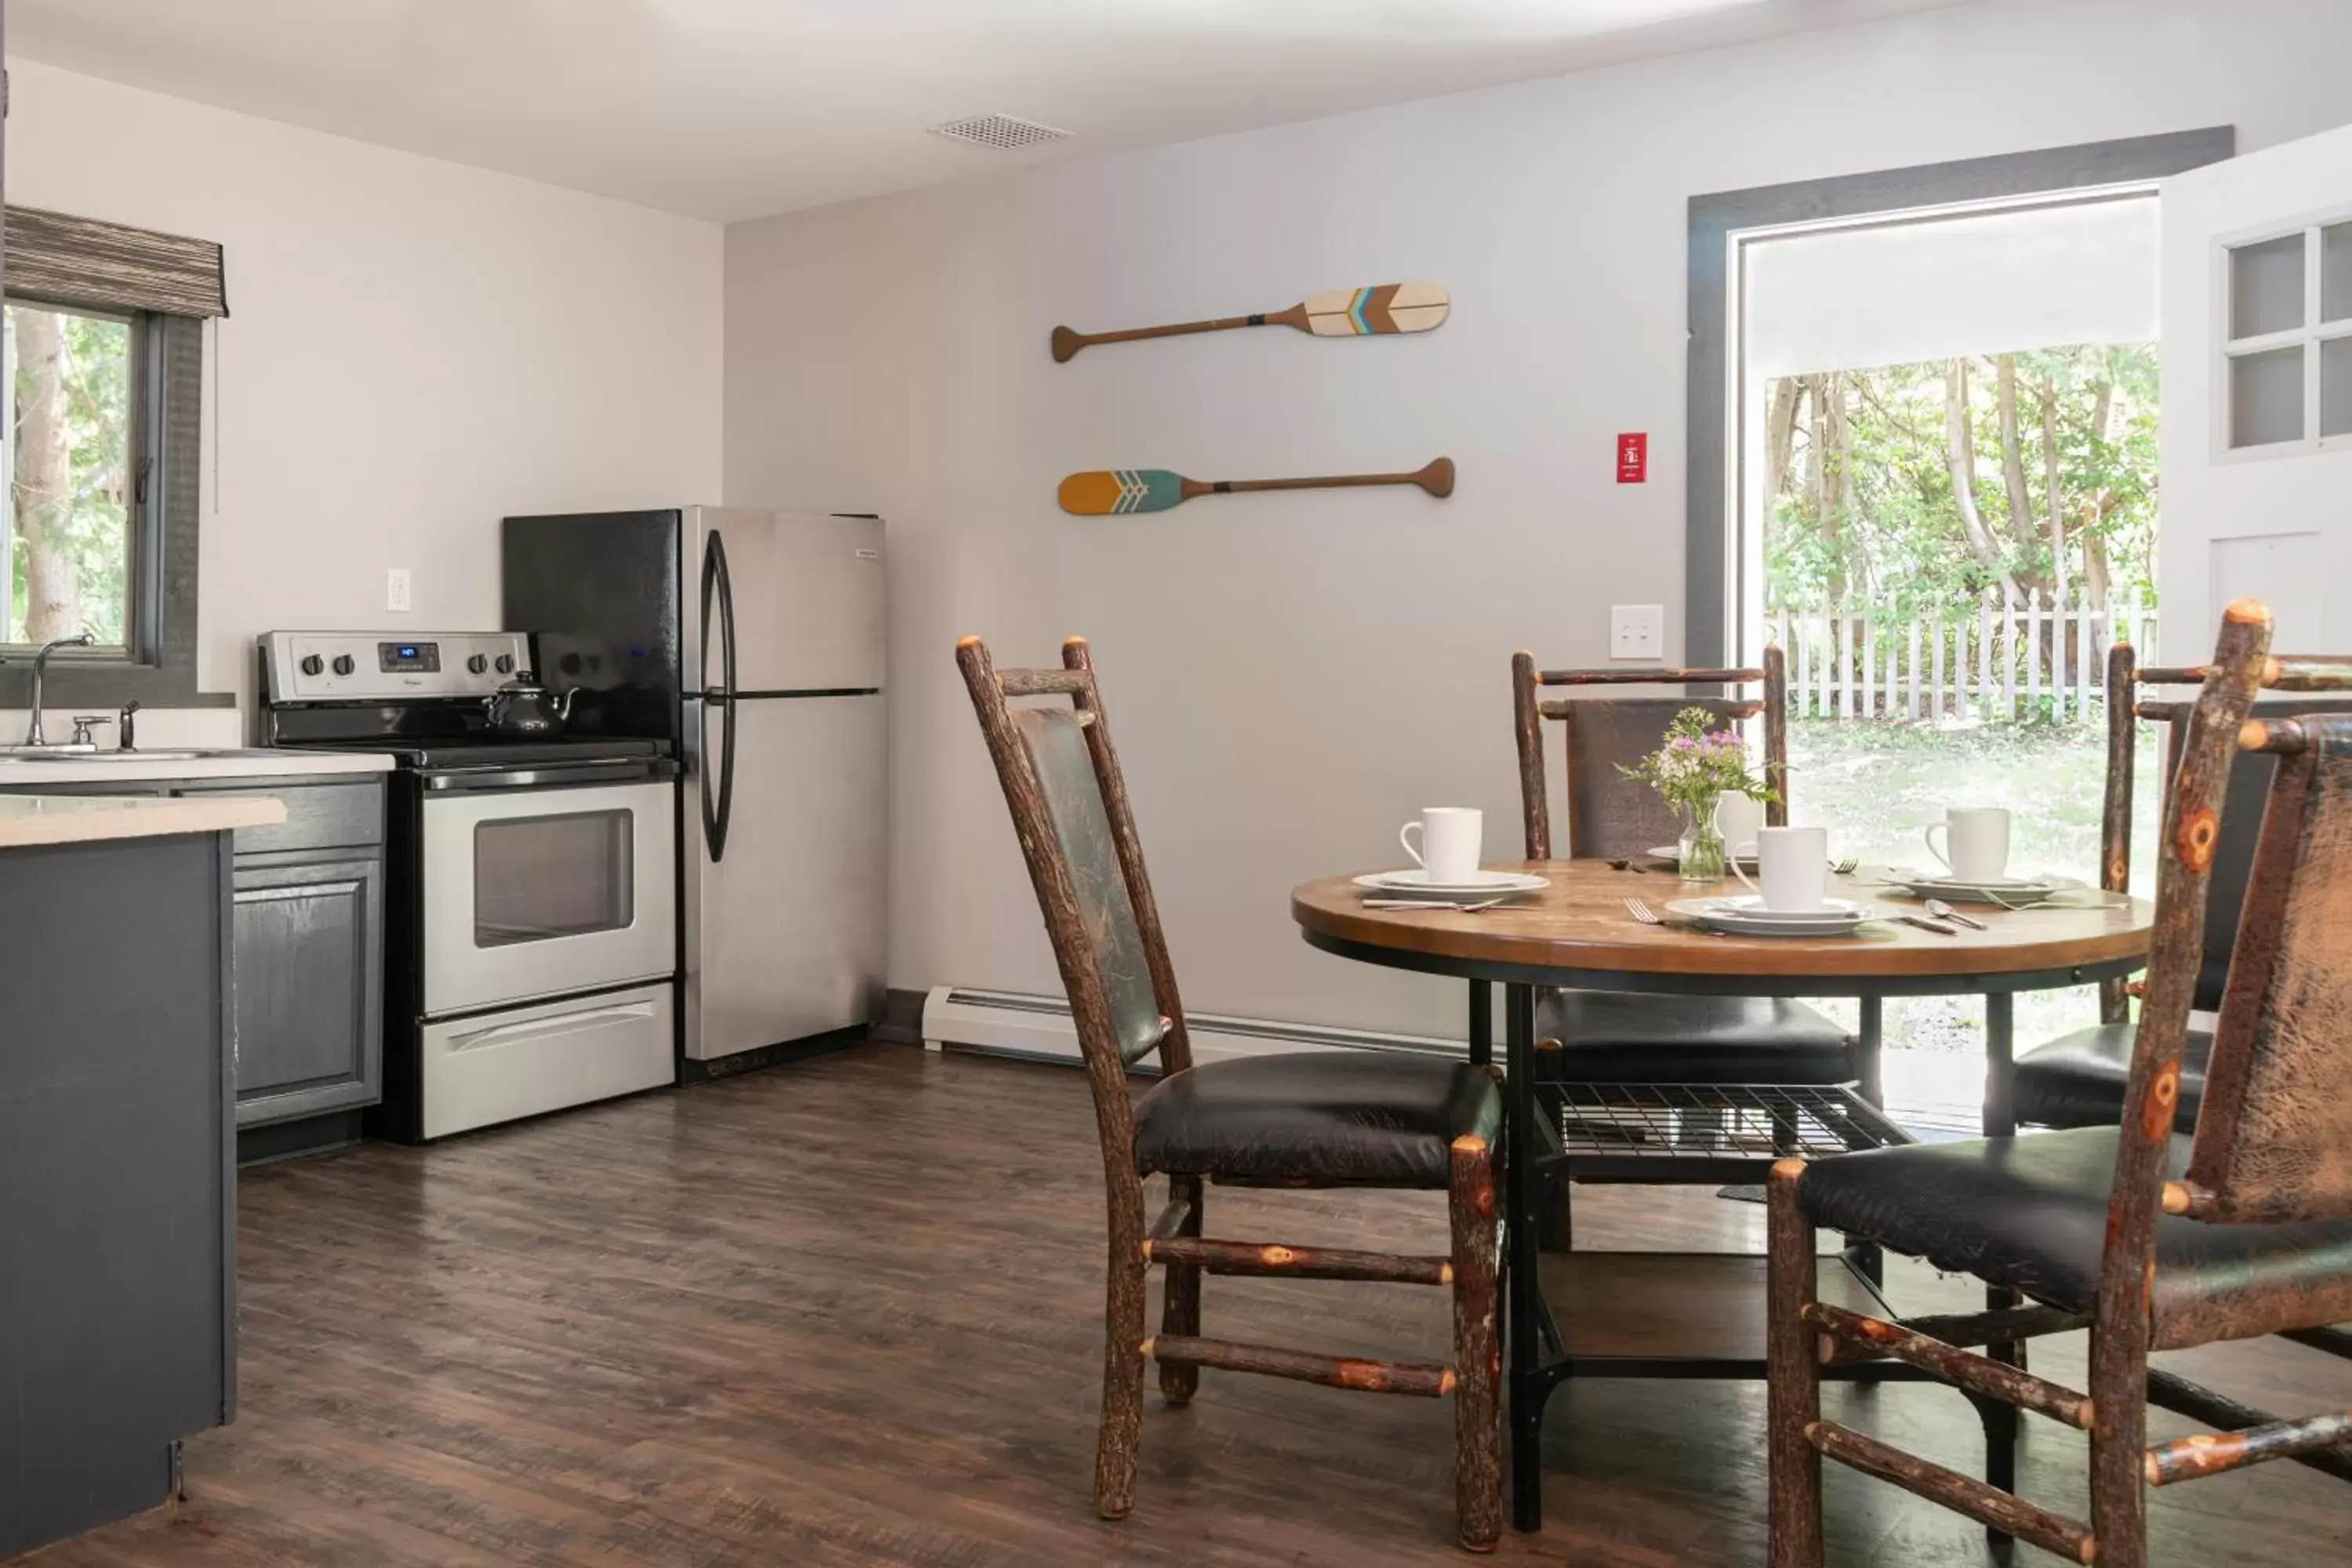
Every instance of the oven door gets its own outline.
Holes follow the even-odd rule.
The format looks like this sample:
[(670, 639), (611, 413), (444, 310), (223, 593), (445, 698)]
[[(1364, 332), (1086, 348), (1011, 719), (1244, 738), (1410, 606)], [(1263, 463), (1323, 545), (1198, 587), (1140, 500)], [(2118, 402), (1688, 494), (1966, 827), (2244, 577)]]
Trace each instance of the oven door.
[(677, 965), (675, 781), (426, 793), (422, 805), (422, 913), (425, 1014), (431, 1016), (670, 975)]

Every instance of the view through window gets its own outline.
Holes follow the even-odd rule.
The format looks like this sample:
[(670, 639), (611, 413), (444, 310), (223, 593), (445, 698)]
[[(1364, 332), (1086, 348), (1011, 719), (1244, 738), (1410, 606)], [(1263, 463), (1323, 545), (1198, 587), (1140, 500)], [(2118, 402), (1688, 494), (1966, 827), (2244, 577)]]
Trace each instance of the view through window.
[(0, 644), (36, 645), (89, 630), (100, 648), (124, 649), (131, 629), (135, 448), (134, 325), (131, 321), (11, 300), (5, 308), (5, 375), (11, 395), (7, 467), (8, 504), (0, 517)]

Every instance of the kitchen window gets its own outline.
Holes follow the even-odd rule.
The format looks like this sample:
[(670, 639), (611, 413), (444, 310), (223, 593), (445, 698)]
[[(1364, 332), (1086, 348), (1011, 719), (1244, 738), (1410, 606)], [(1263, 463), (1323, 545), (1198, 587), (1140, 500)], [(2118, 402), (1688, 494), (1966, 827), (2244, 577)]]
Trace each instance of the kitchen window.
[(0, 708), (21, 707), (28, 695), (31, 655), (38, 646), (87, 632), (93, 646), (59, 649), (49, 664), (46, 707), (109, 709), (134, 700), (152, 706), (226, 705), (232, 698), (196, 691), (196, 575), (205, 320), (225, 314), (218, 246), (37, 210), (7, 207), (5, 314), (0, 316), (0, 391), (8, 415), (0, 464)]

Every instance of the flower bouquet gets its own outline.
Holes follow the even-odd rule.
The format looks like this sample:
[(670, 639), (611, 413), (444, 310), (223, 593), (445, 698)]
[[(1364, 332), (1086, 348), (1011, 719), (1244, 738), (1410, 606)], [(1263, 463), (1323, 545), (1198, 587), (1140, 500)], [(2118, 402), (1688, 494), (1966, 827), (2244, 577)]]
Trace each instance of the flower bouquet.
[(1763, 803), (1776, 798), (1761, 779), (1750, 773), (1746, 745), (1740, 735), (1702, 707), (1683, 709), (1670, 726), (1658, 751), (1636, 765), (1620, 767), (1626, 775), (1647, 783), (1685, 818), (1679, 846), (1682, 875), (1687, 879), (1719, 879), (1726, 872), (1726, 848), (1715, 816), (1721, 796), (1736, 793)]

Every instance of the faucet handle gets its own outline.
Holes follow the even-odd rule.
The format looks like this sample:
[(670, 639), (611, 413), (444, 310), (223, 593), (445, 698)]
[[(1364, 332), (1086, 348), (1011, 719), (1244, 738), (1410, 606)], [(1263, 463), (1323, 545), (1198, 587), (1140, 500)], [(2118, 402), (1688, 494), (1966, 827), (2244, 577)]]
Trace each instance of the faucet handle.
[(116, 721), (110, 717), (96, 715), (77, 715), (71, 721), (73, 728), (69, 743), (75, 745), (91, 745), (95, 743), (94, 726), (111, 724)]

